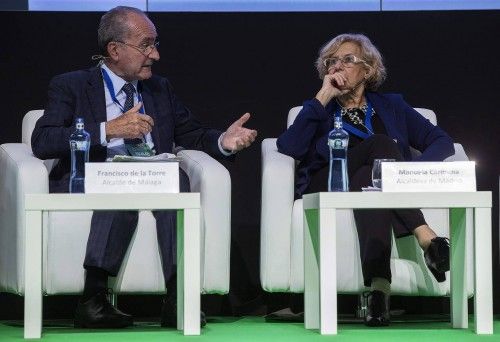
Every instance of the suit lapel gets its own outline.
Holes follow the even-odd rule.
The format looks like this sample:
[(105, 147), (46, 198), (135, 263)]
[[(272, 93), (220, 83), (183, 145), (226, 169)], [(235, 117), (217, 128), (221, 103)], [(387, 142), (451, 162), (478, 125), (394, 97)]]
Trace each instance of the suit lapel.
[(95, 122), (99, 123), (107, 121), (104, 87), (100, 67), (95, 67), (91, 72), (86, 89), (86, 93), (88, 100), (91, 114), (94, 118)]
[(152, 94), (152, 92), (145, 82), (139, 82), (139, 91), (140, 91), (144, 107), (144, 112), (148, 115), (154, 120), (155, 124), (151, 133), (156, 152), (160, 154), (163, 150), (160, 145), (160, 139), (158, 127), (157, 125), (158, 123), (155, 105)]

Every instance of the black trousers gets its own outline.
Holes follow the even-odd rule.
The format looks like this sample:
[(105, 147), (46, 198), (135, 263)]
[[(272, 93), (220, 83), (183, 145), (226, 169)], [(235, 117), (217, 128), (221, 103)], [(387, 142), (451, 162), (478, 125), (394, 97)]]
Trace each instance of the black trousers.
[[(372, 209), (368, 210), (353, 210), (360, 246), (360, 255), (365, 286), (370, 286), (373, 278), (384, 278), (391, 282), (390, 260), (391, 250), (391, 228), (397, 237), (410, 235), (415, 228), (426, 223), (422, 213), (419, 209)], [(399, 161), (404, 160), (395, 142), (389, 137), (385, 135), (375, 134), (348, 150), (348, 165), (349, 187), (350, 191), (361, 191), (362, 187), (371, 186), (371, 172), (374, 159), (389, 158)], [(325, 167), (315, 178), (306, 192), (325, 191), (328, 177), (328, 167)]]
[[(102, 269), (108, 272), (111, 276), (116, 276), (120, 268), (133, 235), (138, 223), (138, 211), (94, 211), (91, 223), (91, 227), (87, 244), (86, 255), (84, 263), (84, 268), (93, 267)], [(164, 210), (162, 211), (152, 211), (156, 221), (157, 237), (162, 261), (162, 265), (165, 281), (168, 282), (173, 274), (175, 274), (176, 254), (176, 210)], [(189, 178), (186, 173), (181, 169), (179, 169), (180, 187), (181, 192), (190, 192)]]

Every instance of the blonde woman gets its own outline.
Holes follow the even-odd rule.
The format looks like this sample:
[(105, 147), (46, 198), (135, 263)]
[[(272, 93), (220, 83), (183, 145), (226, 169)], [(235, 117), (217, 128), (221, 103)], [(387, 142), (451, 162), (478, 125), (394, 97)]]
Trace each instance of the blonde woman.
[[(295, 194), (298, 199), (305, 193), (326, 191), (329, 154), (327, 143), (328, 132), (332, 129), (335, 115), (342, 118), (344, 128), (349, 134), (348, 159), (348, 177), (351, 191), (361, 191), (362, 187), (371, 186), (371, 170), (374, 159), (390, 158), (402, 161), (440, 161), (454, 153), (453, 141), (441, 128), (433, 125), (404, 101), (400, 94), (381, 94), (376, 91), (386, 78), (386, 72), (381, 54), (366, 36), (359, 34), (343, 34), (334, 38), (321, 49), (316, 65), (322, 84), (315, 97), (305, 102), (293, 125), (279, 137), (277, 143), (279, 151), (300, 161), (297, 169)], [(389, 306), (391, 275), (390, 265), (391, 245), (391, 227), (397, 237), (413, 234), (424, 251), (427, 265), (438, 281), (445, 281), (445, 272), (449, 270), (449, 241), (437, 235), (427, 224), (420, 210), (399, 210), (353, 210), (358, 233), (364, 284), (371, 289), (368, 300), (369, 306), (365, 324), (369, 326), (386, 326), (390, 323)], [(420, 151), (421, 155), (415, 158), (410, 152), (410, 146)]]

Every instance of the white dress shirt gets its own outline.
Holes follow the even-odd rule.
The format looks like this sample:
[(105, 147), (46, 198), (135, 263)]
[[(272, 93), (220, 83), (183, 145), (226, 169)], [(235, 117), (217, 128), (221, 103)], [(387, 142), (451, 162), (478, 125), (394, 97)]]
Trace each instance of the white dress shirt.
[[(115, 94), (114, 94), (119, 103), (123, 106), (125, 103), (126, 95), (122, 89), (127, 82), (117, 75), (108, 67), (103, 63), (101, 67), (106, 71), (110, 78), (114, 89)], [(119, 105), (114, 102), (113, 101), (105, 81), (103, 80), (105, 92), (106, 117), (108, 122), (122, 115), (122, 110)], [(108, 142), (106, 138), (105, 121), (100, 124), (101, 145), (110, 148), (116, 147), (124, 144), (124, 138), (113, 138)], [(131, 81), (135, 89), (134, 96), (134, 106), (139, 102), (139, 95), (137, 87), (138, 81)], [(150, 132), (145, 136), (145, 141), (152, 150), (154, 146)]]

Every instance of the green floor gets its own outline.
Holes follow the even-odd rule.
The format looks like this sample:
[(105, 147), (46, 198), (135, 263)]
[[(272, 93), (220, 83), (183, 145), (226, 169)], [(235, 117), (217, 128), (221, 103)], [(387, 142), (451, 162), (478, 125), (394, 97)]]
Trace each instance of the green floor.
[[(94, 342), (157, 341), (268, 341), (326, 341), (330, 340), (345, 341), (410, 341), (430, 342), (435, 341), (500, 341), (500, 320), (496, 319), (494, 323), (495, 335), (476, 335), (473, 330), (474, 325), (471, 321), (469, 329), (452, 329), (449, 323), (393, 323), (389, 328), (368, 328), (361, 324), (340, 324), (338, 336), (320, 336), (317, 331), (308, 331), (303, 328), (303, 324), (297, 323), (266, 323), (262, 317), (253, 317), (237, 318), (225, 317), (210, 319), (208, 325), (202, 329), (202, 336), (184, 336), (178, 331), (160, 328), (158, 324), (152, 323), (138, 323), (134, 327), (122, 330), (84, 330), (71, 328), (69, 321), (57, 322), (46, 322), (43, 331), (43, 341), (90, 341)], [(23, 341), (23, 328), (20, 322), (0, 322), (0, 342)]]

